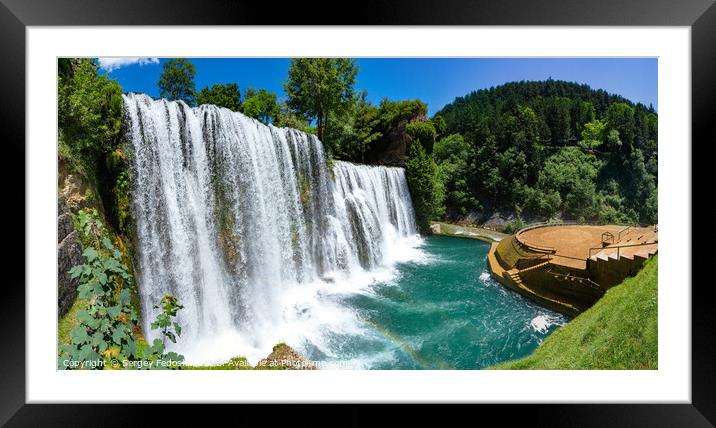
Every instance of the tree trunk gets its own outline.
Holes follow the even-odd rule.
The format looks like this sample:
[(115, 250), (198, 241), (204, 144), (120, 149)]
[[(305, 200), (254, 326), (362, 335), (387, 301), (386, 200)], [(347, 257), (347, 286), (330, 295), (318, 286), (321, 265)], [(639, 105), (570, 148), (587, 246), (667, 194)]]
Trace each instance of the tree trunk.
[(323, 141), (324, 121), (322, 113), (317, 114), (317, 135), (319, 139), (319, 140)]

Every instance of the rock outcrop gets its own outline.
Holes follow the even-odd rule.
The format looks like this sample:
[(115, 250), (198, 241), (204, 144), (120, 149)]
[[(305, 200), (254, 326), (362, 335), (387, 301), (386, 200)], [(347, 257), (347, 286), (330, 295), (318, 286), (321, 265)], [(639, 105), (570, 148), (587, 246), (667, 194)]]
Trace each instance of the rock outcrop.
[(78, 280), (71, 278), (69, 271), (72, 267), (83, 262), (82, 249), (78, 233), (75, 229), (72, 220), (71, 214), (63, 196), (58, 197), (58, 313), (58, 317), (63, 315), (71, 306), (76, 296), (77, 292)]
[(386, 134), (382, 136), (379, 140), (373, 143), (370, 150), (365, 154), (365, 163), (383, 165), (404, 166), (407, 155), (407, 148), (410, 143), (411, 139), (406, 130), (406, 125), (411, 122), (428, 120), (424, 113), (420, 113), (412, 117), (398, 121), (389, 128)]
[(283, 343), (280, 343), (273, 347), (272, 353), (264, 359), (260, 360), (256, 365), (256, 368), (271, 369), (307, 370), (312, 370), (318, 368), (316, 363), (306, 359), (300, 355), (293, 349), (289, 346)]

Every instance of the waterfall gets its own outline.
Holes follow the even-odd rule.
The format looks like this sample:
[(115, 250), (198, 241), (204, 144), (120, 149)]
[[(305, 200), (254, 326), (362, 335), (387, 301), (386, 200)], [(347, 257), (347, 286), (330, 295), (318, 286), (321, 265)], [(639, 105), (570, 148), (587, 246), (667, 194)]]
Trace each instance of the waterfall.
[(391, 265), (395, 244), (416, 235), (414, 214), (404, 172), (401, 168), (358, 165), (327, 159), (320, 141), (314, 136), (293, 129), (268, 126), (234, 111), (209, 105), (193, 108), (180, 101), (155, 100), (143, 94), (124, 94), (127, 154), (131, 167), (131, 193), (136, 232), (137, 284), (141, 299), (143, 326), (149, 340), (157, 336), (148, 326), (158, 313), (153, 308), (167, 292), (175, 296), (185, 308), (178, 313), (183, 332), (175, 349), (181, 352), (202, 340), (219, 337), (226, 332), (236, 332), (234, 339), (261, 352), (270, 349), (271, 332), (284, 325), (277, 339), (298, 342), (286, 328), (295, 333), (295, 328), (287, 325), (306, 311), (284, 298), (302, 292), (310, 284), (340, 287), (340, 283)]

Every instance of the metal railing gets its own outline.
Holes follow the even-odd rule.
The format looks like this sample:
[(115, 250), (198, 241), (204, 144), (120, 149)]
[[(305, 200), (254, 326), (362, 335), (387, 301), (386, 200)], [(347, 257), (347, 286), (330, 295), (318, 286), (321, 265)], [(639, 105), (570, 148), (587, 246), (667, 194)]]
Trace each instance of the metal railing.
[(575, 260), (582, 261), (586, 261), (587, 259), (583, 257), (570, 256), (562, 254), (555, 254), (557, 253), (553, 254), (552, 253), (551, 257), (555, 258), (562, 258)]
[[(575, 260), (586, 261), (592, 257), (592, 250), (601, 250), (617, 248), (617, 260), (620, 256), (620, 252), (619, 248), (635, 246), (651, 245), (657, 242), (611, 246), (605, 247), (593, 247), (589, 248), (588, 256), (585, 258), (557, 254), (556, 249), (553, 247), (533, 244), (520, 238), (520, 235), (527, 231), (543, 227), (556, 226), (573, 226), (590, 225), (597, 226), (607, 224), (603, 222), (587, 222), (569, 221), (555, 220), (557, 221), (536, 222), (528, 225), (515, 232), (514, 237), (517, 244), (533, 250), (549, 253), (549, 257), (558, 257)], [(641, 227), (641, 225), (629, 225), (618, 232), (617, 243), (621, 238), (622, 234), (635, 227)], [(602, 242), (605, 242), (605, 236), (610, 237), (613, 245), (615, 241), (613, 233), (608, 232), (602, 233)]]
[(622, 233), (626, 232), (632, 228), (633, 227), (635, 227), (632, 225), (630, 225), (618, 232), (618, 236), (617, 241), (620, 241), (622, 236)]
[(534, 251), (547, 253), (552, 254), (556, 253), (556, 249), (553, 247), (533, 244), (515, 237), (515, 240), (521, 245), (529, 249)]
[(531, 223), (525, 226), (516, 232), (515, 235), (517, 235), (529, 230), (542, 227), (560, 225), (574, 225), (587, 224), (585, 223), (580, 223), (576, 221), (571, 221), (556, 220), (552, 221), (538, 222)]
[(614, 244), (614, 236), (612, 233), (608, 232), (604, 232), (601, 236), (601, 242), (603, 243), (609, 241), (607, 240), (611, 240), (611, 243)]
[(651, 245), (658, 244), (658, 240), (653, 242), (647, 242), (635, 244), (618, 245), (609, 247), (591, 247), (589, 250), (589, 254), (588, 258), (592, 258), (592, 250), (601, 250), (599, 251), (606, 250), (617, 249), (617, 261), (620, 257), (620, 248), (633, 247)]
[(566, 280), (577, 280), (592, 288), (602, 292), (606, 291), (599, 284), (588, 278), (568, 274), (564, 274), (548, 270), (547, 273), (552, 275), (557, 278), (562, 278)]

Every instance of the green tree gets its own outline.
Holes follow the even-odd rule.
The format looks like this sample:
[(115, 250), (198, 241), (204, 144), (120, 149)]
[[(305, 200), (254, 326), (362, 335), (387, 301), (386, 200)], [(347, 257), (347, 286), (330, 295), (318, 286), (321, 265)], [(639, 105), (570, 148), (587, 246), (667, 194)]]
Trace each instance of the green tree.
[(606, 124), (601, 120), (595, 120), (584, 124), (581, 136), (581, 140), (579, 143), (580, 147), (590, 150), (594, 150), (600, 146), (605, 142), (607, 136), (607, 132)]
[[(381, 156), (405, 136), (405, 128), (408, 123), (417, 121), (426, 122), (427, 105), (419, 100), (391, 101), (384, 98), (377, 107), (368, 101), (363, 93), (354, 105), (341, 117), (330, 114), (323, 140), (324, 144), (337, 158), (365, 163), (372, 163), (386, 160)], [(393, 156), (390, 161), (399, 161)]]
[(277, 96), (274, 92), (269, 92), (264, 89), (254, 91), (250, 88), (244, 101), (243, 106), (243, 113), (248, 116), (255, 118), (265, 124), (272, 123), (278, 116), (280, 112), (280, 108), (277, 102)]
[(474, 155), (472, 146), (459, 134), (453, 134), (442, 139), (435, 144), (433, 155), (440, 171), (440, 180), (443, 185), (445, 196), (445, 205), (449, 214), (453, 213), (459, 216), (464, 216), (480, 206), (468, 182), (470, 176), (466, 173), (470, 168), (470, 163)]
[(110, 79), (106, 75), (98, 75), (99, 68), (94, 59), (74, 59), (64, 58), (59, 60), (58, 75), (58, 125), (59, 155), (60, 159), (67, 161), (90, 180), (94, 181), (98, 167), (104, 163), (104, 157), (119, 144), (123, 109), (122, 90), (116, 81)]
[(158, 309), (161, 307), (162, 311), (151, 325), (151, 329), (159, 329), (162, 335), (162, 344), (166, 346), (166, 339), (169, 339), (172, 343), (176, 343), (177, 337), (181, 335), (181, 327), (177, 322), (172, 321), (177, 315), (179, 310), (184, 308), (178, 303), (176, 298), (170, 294), (166, 294), (161, 300), (160, 305), (153, 305), (154, 309)]
[(618, 130), (614, 129), (610, 129), (612, 130), (607, 130), (606, 135), (606, 142), (605, 147), (610, 151), (617, 151), (623, 144)]
[(594, 155), (585, 153), (575, 147), (566, 147), (548, 158), (539, 176), (538, 183), (538, 188), (545, 192), (555, 191), (559, 193), (564, 204), (564, 208), (567, 214), (582, 219), (594, 219), (597, 213), (596, 204), (596, 187), (595, 183), (600, 166), (599, 162)]
[(366, 154), (376, 141), (383, 137), (383, 133), (380, 128), (380, 120), (378, 108), (365, 100), (363, 100), (358, 103), (354, 117), (354, 140), (344, 150), (349, 159), (356, 160), (362, 163), (366, 163)]
[(333, 157), (341, 159), (356, 160), (360, 159), (362, 155), (362, 142), (358, 140), (356, 133), (356, 114), (353, 108), (352, 110), (341, 112), (331, 112), (327, 114), (325, 126), (321, 140), (328, 153)]
[(514, 115), (511, 114), (503, 116), (502, 128), (505, 134), (502, 137), (502, 146), (511, 148), (515, 151), (524, 153), (526, 163), (521, 166), (526, 173), (526, 179), (534, 179), (539, 171), (539, 166), (544, 162), (544, 145), (549, 142), (543, 139), (541, 128), (542, 124), (533, 109), (528, 106), (519, 105), (515, 107)]
[(428, 155), (432, 153), (435, 140), (437, 134), (433, 125), (428, 121), (413, 121), (415, 122), (408, 123), (405, 128), (406, 132), (411, 138), (412, 140), (420, 143)]
[(585, 124), (593, 121), (596, 116), (596, 111), (593, 104), (588, 101), (575, 101), (572, 103), (571, 120), (571, 128), (575, 135), (581, 135)]
[(629, 187), (629, 193), (632, 197), (631, 200), (644, 201), (634, 205), (634, 209), (638, 212), (640, 222), (647, 224), (654, 224), (658, 223), (658, 191), (656, 183), (656, 177), (649, 173), (642, 150), (636, 148), (629, 162), (631, 177), (631, 184)]
[(571, 128), (571, 99), (564, 97), (551, 97), (543, 100), (543, 110), (546, 123), (550, 130), (552, 142), (553, 145), (566, 145), (570, 139), (572, 131)]
[(294, 112), (287, 106), (285, 102), (279, 104), (278, 112), (275, 119), (272, 124), (278, 127), (284, 127), (293, 128), (308, 133), (315, 133), (315, 129), (311, 127), (309, 121)]
[(617, 103), (609, 106), (606, 112), (606, 123), (609, 130), (616, 130), (622, 143), (622, 152), (628, 154), (632, 153), (634, 146), (635, 131), (634, 109), (629, 105), (625, 103)]
[(346, 58), (297, 58), (291, 60), (287, 80), (284, 85), (288, 100), (288, 104), (292, 109), (310, 120), (316, 120), (317, 136), (322, 139), (325, 131), (328, 115), (332, 113), (339, 116), (351, 107), (355, 100), (355, 92), (353, 88), (358, 70), (355, 60)]
[(197, 96), (197, 105), (211, 104), (227, 108), (238, 113), (242, 109), (241, 96), (238, 85), (234, 83), (230, 83), (228, 84), (215, 84), (210, 87), (206, 87), (200, 90)]
[[(58, 157), (62, 168), (67, 168), (68, 172), (76, 173), (83, 177), (90, 186), (89, 192), (97, 199), (101, 199), (108, 220), (114, 227), (123, 231), (128, 216), (122, 214), (117, 191), (124, 181), (120, 176), (126, 168), (121, 130), (124, 106), (121, 87), (105, 73), (100, 73), (95, 59), (81, 58), (59, 58), (58, 64)], [(124, 196), (128, 202), (127, 192)]]
[(194, 65), (188, 59), (182, 58), (177, 59), (170, 59), (163, 63), (163, 70), (158, 81), (158, 85), (160, 92), (160, 97), (170, 100), (182, 100), (192, 107), (196, 102), (196, 95), (194, 79), (196, 72)]
[(445, 135), (447, 129), (447, 125), (444, 118), (442, 116), (436, 115), (431, 119), (431, 123), (432, 123), (436, 132), (436, 138), (443, 138)]
[(332, 113), (328, 115), (325, 132), (322, 141), (330, 153), (337, 158), (362, 163), (366, 163), (366, 154), (376, 141), (380, 139), (383, 135), (380, 129), (379, 109), (367, 100), (367, 93), (362, 92), (357, 101), (349, 109), (342, 113)]
[(430, 234), (430, 221), (441, 214), (443, 192), (440, 180), (440, 173), (436, 164), (431, 156), (427, 155), (422, 145), (419, 142), (415, 141), (408, 146), (408, 154), (406, 162), (406, 176), (410, 191), (415, 212), (417, 225), (421, 233), (426, 234)]

